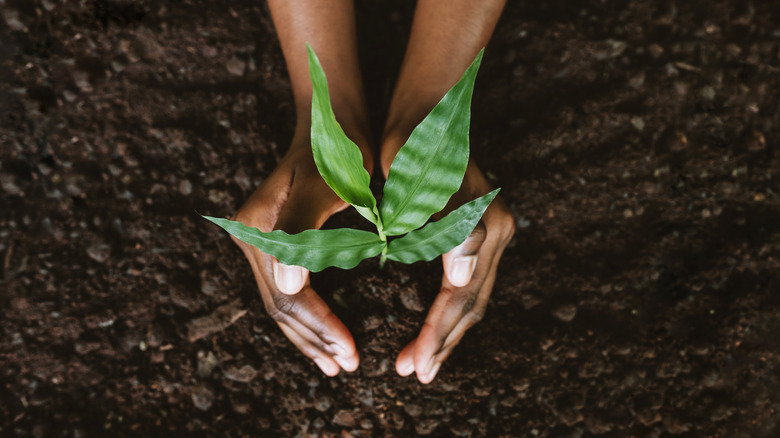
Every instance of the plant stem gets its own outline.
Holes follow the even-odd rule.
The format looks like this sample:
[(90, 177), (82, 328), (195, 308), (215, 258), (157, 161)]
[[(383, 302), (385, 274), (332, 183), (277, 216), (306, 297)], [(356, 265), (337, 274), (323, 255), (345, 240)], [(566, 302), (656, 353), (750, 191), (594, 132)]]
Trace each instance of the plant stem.
[(383, 268), (387, 258), (387, 253), (388, 249), (387, 238), (384, 232), (383, 222), (377, 211), (377, 216), (378, 220), (376, 224), (378, 234), (380, 238), (384, 243), (384, 246), (380, 256), (380, 261), (379, 265), (380, 269)]
[(380, 269), (383, 268), (387, 258), (388, 245), (385, 245), (381, 253), (380, 257), (380, 261), (379, 265)]
[[(377, 219), (376, 226), (378, 235), (383, 242), (387, 243), (387, 238), (384, 232), (384, 228), (382, 220), (377, 210), (375, 209), (374, 209)], [(387, 247), (388, 246), (385, 246), (385, 251)]]

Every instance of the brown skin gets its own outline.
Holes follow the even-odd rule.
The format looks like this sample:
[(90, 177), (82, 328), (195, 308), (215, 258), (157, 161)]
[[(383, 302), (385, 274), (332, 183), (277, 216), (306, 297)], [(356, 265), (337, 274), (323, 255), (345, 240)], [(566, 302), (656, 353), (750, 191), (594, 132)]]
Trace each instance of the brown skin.
[[(309, 138), (312, 87), (310, 81), (305, 43), (309, 42), (318, 55), (329, 82), (329, 89), (335, 114), (346, 133), (362, 150), (365, 168), (371, 173), (373, 162), (364, 90), (358, 64), (353, 2), (349, 0), (269, 0), (269, 5), (290, 75), (296, 107), (297, 123), (291, 147), (276, 169), (238, 211), (234, 219), (266, 231), (281, 229), (292, 233), (321, 226), (331, 215), (348, 207), (322, 180), (313, 161)], [(383, 173), (387, 176), (392, 160), (413, 129), (457, 81), (480, 49), (486, 45), (506, 0), (466, 1), (419, 0), (408, 47), (391, 103), (380, 154)], [(429, 383), (467, 330), (482, 317), (495, 280), (497, 266), (502, 253), (514, 233), (514, 221), (505, 203), (498, 197), (487, 210), (477, 228), (466, 241), (442, 257), (445, 273), (440, 291), (418, 336), (401, 351), (396, 362), (397, 371), (404, 376), (415, 372), (421, 383)], [(279, 270), (279, 261), (249, 245), (236, 241), (249, 261), (266, 308), (288, 338), (329, 376), (337, 375), (340, 370), (355, 371), (359, 361), (353, 338), (347, 329), (310, 286), (307, 270), (298, 267)], [(470, 161), (462, 186), (445, 209), (444, 214), (492, 189), (476, 165)], [(460, 269), (457, 274), (453, 262), (473, 261), (473, 274)]]
[[(348, 136), (360, 146), (366, 169), (373, 170), (373, 155), (368, 143), (369, 133), (365, 99), (358, 63), (353, 2), (344, 0), (308, 0), (304, 1), (270, 0), (269, 5), (288, 68), (295, 100), (297, 123), (291, 147), (276, 169), (250, 197), (237, 213), (235, 219), (249, 226), (257, 227), (264, 231), (279, 229), (292, 233), (320, 227), (331, 215), (348, 207), (322, 180), (314, 163), (309, 140), (312, 87), (309, 75), (306, 42), (315, 50), (328, 77), (332, 104), (336, 116)], [(310, 286), (307, 271), (300, 267), (304, 281), (299, 288), (280, 288), (275, 280), (274, 267), (279, 261), (247, 244), (237, 241), (250, 263), (266, 308), (288, 338), (329, 376), (335, 376), (341, 368), (351, 372), (357, 368), (359, 361), (353, 338), (344, 325)]]
[[(500, 0), (468, 1), (460, 0), (443, 2), (439, 0), (420, 0), (417, 4), (408, 46), (390, 106), (388, 117), (384, 130), (380, 161), (386, 178), (393, 159), (414, 128), (458, 80), (480, 50), (487, 44), (506, 1)], [(414, 372), (421, 383), (429, 383), (434, 379), (442, 362), (448, 357), (470, 327), (482, 318), (495, 280), (497, 267), (502, 253), (514, 234), (514, 220), (504, 201), (499, 197), (490, 204), (477, 228), (465, 242), (442, 256), (445, 274), (442, 279), (442, 286), (418, 336), (401, 351), (396, 361), (396, 369), (400, 375), (406, 376)], [(444, 210), (445, 214), (465, 203), (489, 192), (492, 188), (474, 162), (470, 161), (461, 187)], [(453, 278), (451, 265), (455, 258), (463, 255), (477, 255), (476, 266), (469, 281), (463, 286)]]

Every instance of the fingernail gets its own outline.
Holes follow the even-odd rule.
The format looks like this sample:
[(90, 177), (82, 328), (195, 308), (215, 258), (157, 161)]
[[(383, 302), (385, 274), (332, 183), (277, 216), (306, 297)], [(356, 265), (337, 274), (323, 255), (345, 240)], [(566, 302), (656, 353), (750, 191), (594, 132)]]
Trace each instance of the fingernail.
[(411, 374), (414, 370), (414, 362), (410, 361), (406, 363), (406, 364), (403, 368), (399, 370), (399, 375), (403, 376), (407, 376)]
[(275, 282), (280, 291), (286, 294), (294, 294), (300, 291), (304, 284), (305, 280), (305, 273), (303, 267), (292, 265), (286, 265), (276, 261), (273, 266)]
[(333, 364), (320, 358), (315, 358), (314, 361), (317, 366), (327, 375), (331, 376), (338, 373), (337, 367)]
[(441, 363), (436, 363), (432, 368), (427, 374), (427, 376), (431, 382), (434, 379), (441, 365)]
[(458, 256), (453, 259), (452, 264), (451, 276), (450, 280), (454, 286), (464, 286), (469, 283), (473, 272), (476, 266), (477, 256), (475, 255), (468, 255), (466, 256)]
[(337, 362), (341, 367), (342, 369), (346, 370), (350, 368), (350, 364), (344, 358), (337, 355), (338, 356), (333, 356), (333, 360)]

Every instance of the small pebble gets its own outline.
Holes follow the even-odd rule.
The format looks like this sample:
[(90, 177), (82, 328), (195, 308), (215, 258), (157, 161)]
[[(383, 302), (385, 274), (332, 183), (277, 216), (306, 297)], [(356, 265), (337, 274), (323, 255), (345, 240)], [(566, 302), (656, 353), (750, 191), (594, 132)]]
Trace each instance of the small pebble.
[(350, 411), (345, 409), (341, 409), (334, 416), (332, 422), (339, 426), (346, 427), (350, 428), (355, 426), (355, 421), (354, 417)]
[(5, 192), (10, 195), (18, 195), (22, 193), (22, 190), (15, 184), (13, 175), (2, 173), (4, 174), (0, 174), (0, 184)]
[(232, 405), (233, 409), (236, 413), (243, 414), (241, 415), (248, 413), (250, 409), (250, 405), (249, 403), (233, 401)]
[(408, 403), (403, 406), (404, 411), (411, 417), (417, 417), (421, 414), (423, 410), (421, 406), (416, 404), (410, 403)]
[(110, 253), (110, 249), (109, 245), (101, 243), (97, 243), (88, 247), (86, 251), (89, 257), (94, 260), (100, 263), (104, 262), (109, 259)]
[(552, 313), (555, 318), (561, 321), (566, 322), (571, 322), (575, 318), (577, 311), (577, 307), (572, 304), (566, 304), (555, 309)]
[(192, 400), (196, 408), (201, 410), (206, 411), (213, 405), (214, 395), (212, 391), (206, 387), (202, 385), (200, 385), (193, 390), (192, 395)]
[(323, 396), (319, 398), (315, 402), (314, 406), (318, 411), (323, 412), (327, 411), (332, 405), (331, 399), (327, 396)]
[(531, 225), (531, 221), (524, 217), (525, 216), (519, 216), (516, 222), (518, 228), (522, 229), (527, 228)]
[(663, 48), (657, 44), (652, 44), (648, 46), (648, 51), (653, 58), (657, 58), (661, 56), (664, 52)]
[(415, 424), (415, 431), (420, 435), (428, 435), (432, 433), (436, 429), (440, 423), (439, 419), (429, 418), (428, 419), (424, 419), (420, 421)]
[(645, 121), (640, 117), (634, 117), (631, 119), (631, 123), (634, 128), (641, 132), (644, 130), (645, 126)]
[(181, 194), (187, 196), (191, 194), (193, 190), (193, 188), (192, 183), (188, 180), (182, 180), (179, 185), (179, 190)]
[(366, 406), (370, 407), (374, 407), (374, 396), (372, 388), (358, 388), (356, 391), (356, 397), (360, 402)]
[(23, 22), (19, 20), (19, 15), (18, 11), (6, 7), (3, 13), (6, 25), (13, 31), (21, 31), (25, 29), (25, 26)]
[(708, 101), (712, 101), (715, 97), (716, 94), (714, 89), (710, 86), (706, 86), (702, 88), (701, 93), (701, 97), (706, 100)]
[(404, 287), (400, 292), (400, 296), (401, 302), (406, 309), (422, 313), (425, 309), (421, 303), (417, 292), (414, 288), (408, 287)]
[(245, 62), (237, 58), (233, 57), (226, 63), (226, 68), (231, 75), (239, 76), (243, 76), (245, 71), (246, 66)]
[(225, 370), (224, 375), (228, 380), (230, 380), (241, 383), (249, 383), (257, 376), (258, 372), (251, 366), (247, 364), (238, 369), (234, 367)]

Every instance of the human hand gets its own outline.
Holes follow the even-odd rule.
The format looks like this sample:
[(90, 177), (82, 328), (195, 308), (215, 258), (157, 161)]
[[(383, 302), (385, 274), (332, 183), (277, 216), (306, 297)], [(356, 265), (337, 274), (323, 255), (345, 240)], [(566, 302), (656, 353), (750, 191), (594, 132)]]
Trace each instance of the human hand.
[[(299, 266), (287, 266), (253, 246), (233, 238), (250, 263), (266, 309), (288, 338), (328, 376), (336, 376), (340, 370), (353, 371), (358, 367), (359, 359), (352, 336), (344, 325), (310, 286), (308, 270)], [(255, 191), (232, 219), (252, 227), (256, 227), (265, 232), (280, 229), (291, 234), (314, 228), (320, 228), (330, 216), (346, 208), (348, 204), (343, 201), (331, 190), (320, 176), (313, 159), (310, 145), (307, 141), (296, 141), (274, 171)]]
[[(496, 276), (497, 267), (503, 251), (512, 238), (515, 228), (513, 217), (502, 199), (498, 196), (488, 208), (476, 228), (463, 243), (442, 256), (444, 271), (441, 289), (417, 338), (412, 341), (400, 352), (396, 362), (396, 371), (403, 377), (415, 372), (419, 381), (424, 384), (430, 383), (435, 377), (439, 369), (469, 328), (482, 319)], [(475, 198), (489, 192), (491, 188), (476, 165), (470, 161), (461, 187), (441, 214), (445, 214)]]

